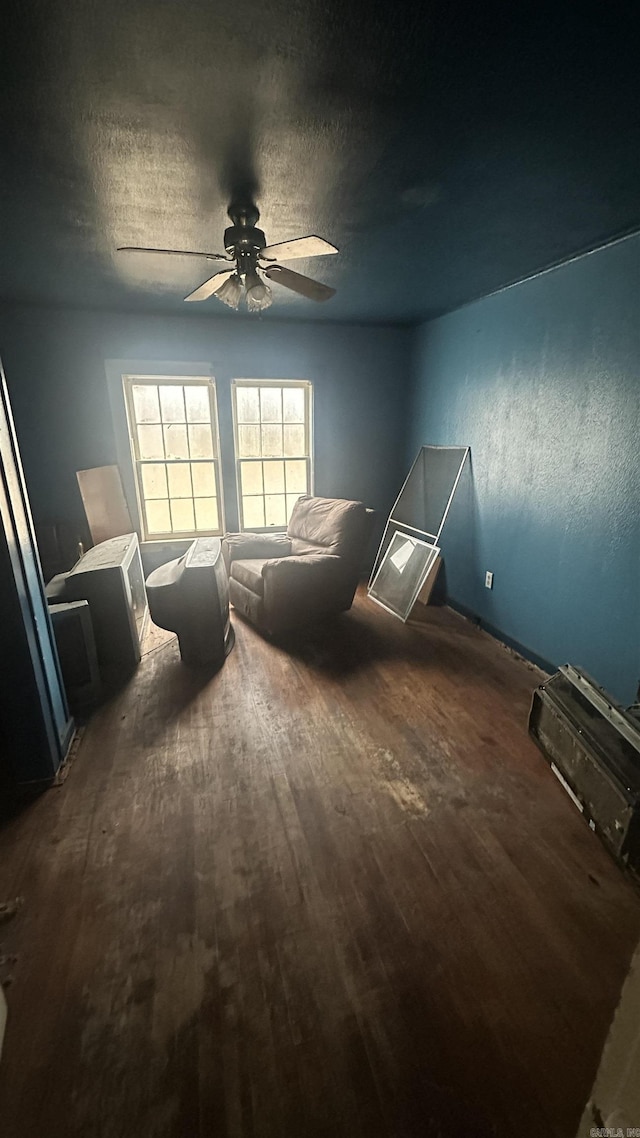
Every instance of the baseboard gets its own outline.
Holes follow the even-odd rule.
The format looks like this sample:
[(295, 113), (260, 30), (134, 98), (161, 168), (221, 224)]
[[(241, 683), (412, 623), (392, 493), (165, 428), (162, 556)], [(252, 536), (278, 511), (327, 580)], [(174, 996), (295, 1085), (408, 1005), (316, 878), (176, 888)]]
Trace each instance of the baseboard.
[(485, 620), (467, 606), (448, 596), (446, 602), (449, 607), (460, 614), (503, 644), (546, 673), (552, 674), (557, 671), (557, 666), (539, 655), (495, 626)]

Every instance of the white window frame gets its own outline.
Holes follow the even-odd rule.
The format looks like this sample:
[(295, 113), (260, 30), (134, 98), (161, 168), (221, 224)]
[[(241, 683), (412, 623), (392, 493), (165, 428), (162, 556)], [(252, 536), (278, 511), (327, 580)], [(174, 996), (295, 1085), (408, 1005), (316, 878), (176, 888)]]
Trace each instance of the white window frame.
[[(286, 526), (245, 527), (244, 521), (240, 467), (241, 462), (297, 461), (306, 460), (308, 475), (308, 494), (313, 495), (314, 488), (313, 383), (308, 380), (242, 378), (232, 380), (232, 407), (234, 436), (233, 440), (236, 475), (236, 487), (239, 523), (241, 531), (261, 533), (266, 532), (286, 532)], [(241, 387), (276, 388), (299, 388), (305, 392), (305, 454), (284, 457), (270, 456), (251, 458), (239, 455), (237, 408), (236, 392)]]
[[(224, 505), (222, 480), (220, 440), (215, 379), (209, 375), (183, 375), (126, 373), (121, 376), (127, 422), (128, 438), (142, 542), (191, 541), (201, 537), (220, 536), (225, 532)], [(211, 427), (215, 452), (213, 459), (142, 460), (138, 452), (137, 425), (134, 412), (132, 387), (141, 384), (152, 386), (198, 386), (207, 388), (211, 415)], [(213, 462), (219, 525), (216, 530), (200, 530), (159, 533), (148, 531), (141, 475), (141, 467), (147, 463), (180, 464), (200, 461)]]

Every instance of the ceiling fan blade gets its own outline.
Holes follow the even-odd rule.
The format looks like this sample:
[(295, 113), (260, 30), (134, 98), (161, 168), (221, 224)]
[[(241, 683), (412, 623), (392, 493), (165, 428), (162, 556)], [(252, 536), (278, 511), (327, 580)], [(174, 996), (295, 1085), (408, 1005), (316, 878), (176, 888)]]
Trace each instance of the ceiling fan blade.
[(183, 299), (188, 302), (199, 301), (205, 300), (218, 291), (218, 289), (236, 272), (235, 268), (218, 272), (209, 278), (190, 294)]
[(184, 256), (203, 257), (214, 260), (230, 260), (227, 254), (167, 249), (136, 247), (118, 247), (117, 252), (156, 254)]
[(260, 257), (271, 258), (278, 261), (282, 260), (302, 258), (309, 258), (317, 256), (338, 253), (338, 249), (327, 241), (315, 235), (310, 235), (305, 237), (268, 246), (260, 252)]
[(336, 294), (336, 290), (326, 285), (279, 265), (270, 265), (262, 270), (268, 278), (312, 300), (319, 302), (326, 301)]

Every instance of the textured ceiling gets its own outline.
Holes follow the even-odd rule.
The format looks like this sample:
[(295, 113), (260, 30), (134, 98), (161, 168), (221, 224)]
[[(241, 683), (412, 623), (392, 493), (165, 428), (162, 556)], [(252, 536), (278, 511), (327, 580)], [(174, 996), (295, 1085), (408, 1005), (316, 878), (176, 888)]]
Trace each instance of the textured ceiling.
[(182, 297), (212, 273), (207, 263), (173, 258), (127, 260), (114, 252), (119, 244), (205, 249), (219, 248), (229, 199), (243, 192), (255, 196), (269, 243), (316, 232), (341, 247), (341, 255), (291, 265), (339, 289), (337, 297), (319, 306), (274, 286), (277, 301), (266, 317), (412, 321), (441, 312), (640, 224), (636, 6), (599, 5), (591, 17), (577, 5), (542, 6), (328, 0), (100, 0), (33, 0), (4, 6), (2, 20), (2, 178), (0, 188), (0, 296), (28, 301), (225, 313), (217, 299), (182, 308)]

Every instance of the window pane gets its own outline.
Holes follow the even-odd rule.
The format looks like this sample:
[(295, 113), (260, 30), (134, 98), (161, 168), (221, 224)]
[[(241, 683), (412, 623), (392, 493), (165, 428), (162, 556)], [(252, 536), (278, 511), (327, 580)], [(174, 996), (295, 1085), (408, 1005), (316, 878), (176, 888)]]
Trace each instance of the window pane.
[(194, 496), (216, 496), (215, 472), (213, 463), (195, 463), (191, 464), (191, 473), (193, 485), (193, 492)]
[(264, 490), (266, 494), (279, 494), (284, 493), (285, 488), (284, 473), (284, 462), (280, 461), (264, 462), (263, 465)]
[(166, 457), (170, 459), (188, 459), (189, 455), (188, 450), (186, 427), (187, 426), (176, 424), (163, 427)]
[(242, 504), (242, 524), (248, 529), (285, 527), (299, 496), (309, 492), (310, 467), (307, 449), (309, 445), (309, 385), (283, 386), (284, 381), (264, 382), (256, 380), (249, 387), (233, 386), (236, 415), (236, 457), (239, 461), (238, 478)]
[(286, 503), (284, 495), (268, 495), (265, 499), (265, 511), (266, 525), (271, 526), (285, 526), (287, 521), (286, 514)]
[(259, 423), (260, 417), (259, 389), (254, 387), (239, 387), (236, 388), (236, 399), (237, 419), (238, 423)]
[(238, 425), (238, 437), (239, 457), (260, 457), (261, 453), (260, 442), (260, 428), (256, 425)]
[(157, 386), (151, 385), (132, 385), (132, 391), (135, 419), (137, 423), (160, 422), (160, 415)]
[(185, 386), (184, 390), (186, 407), (186, 417), (188, 422), (193, 423), (199, 422), (204, 423), (210, 422), (211, 416), (210, 408), (209, 391), (208, 387), (204, 385), (200, 386)]
[[(171, 378), (166, 384), (159, 379), (149, 382), (143, 377), (126, 381), (130, 387), (129, 406), (132, 414), (131, 439), (135, 462), (135, 472), (144, 518), (146, 536), (185, 535), (207, 532), (220, 532), (221, 512), (216, 464), (217, 450), (213, 383), (198, 380), (191, 382)], [(257, 443), (260, 448), (259, 419), (260, 401), (258, 388), (254, 388), (249, 398), (248, 412), (253, 414), (258, 434)], [(262, 475), (260, 470), (259, 474), (262, 494)]]
[(243, 520), (245, 528), (255, 528), (264, 527), (265, 523), (264, 518), (264, 499), (261, 497), (243, 497)]
[[(262, 444), (262, 454), (266, 457), (282, 457), (283, 453), (282, 432), (283, 428), (279, 425), (275, 426), (264, 426), (261, 428)], [(299, 428), (292, 428), (296, 430)]]
[(154, 426), (144, 425), (138, 427), (137, 432), (140, 458), (144, 460), (155, 459), (164, 459), (165, 455), (163, 441), (162, 427), (160, 425)]
[(167, 498), (168, 494), (166, 474), (166, 468), (164, 464), (159, 464), (151, 463), (142, 465), (141, 470), (143, 493), (145, 499), (152, 499)]
[(291, 457), (305, 455), (305, 430), (303, 425), (285, 425), (283, 429), (284, 431), (284, 454)]
[(201, 531), (206, 530), (215, 530), (219, 529), (217, 502), (216, 498), (195, 498), (195, 507), (196, 529)]
[(170, 503), (172, 520), (172, 526), (173, 532), (193, 531), (195, 527), (193, 503), (192, 499), (172, 499)]
[(191, 457), (195, 459), (202, 459), (213, 458), (213, 449), (212, 434), (210, 426), (206, 425), (190, 425), (188, 428)]
[(145, 508), (147, 523), (147, 530), (149, 534), (171, 533), (171, 524), (169, 508), (169, 504), (167, 500), (145, 501)]
[(263, 490), (262, 471), (262, 464), (259, 462), (240, 462), (241, 478), (241, 489), (243, 495), (262, 494)]
[(299, 496), (294, 494), (295, 495), (287, 495), (286, 501), (287, 505), (287, 524), (291, 517), (292, 512), (296, 502)]
[(282, 388), (262, 387), (260, 391), (261, 423), (282, 423)]
[(305, 393), (303, 389), (299, 388), (283, 388), (283, 414), (285, 423), (304, 423), (305, 419)]
[(192, 491), (189, 464), (180, 464), (178, 465), (171, 465), (167, 467), (169, 494), (171, 498), (187, 498), (192, 496)]
[(185, 422), (185, 411), (182, 385), (160, 385), (160, 400), (163, 422)]
[(307, 493), (307, 463), (303, 460), (298, 461), (288, 461), (285, 463), (286, 481), (286, 489), (288, 494), (294, 493), (298, 495)]

